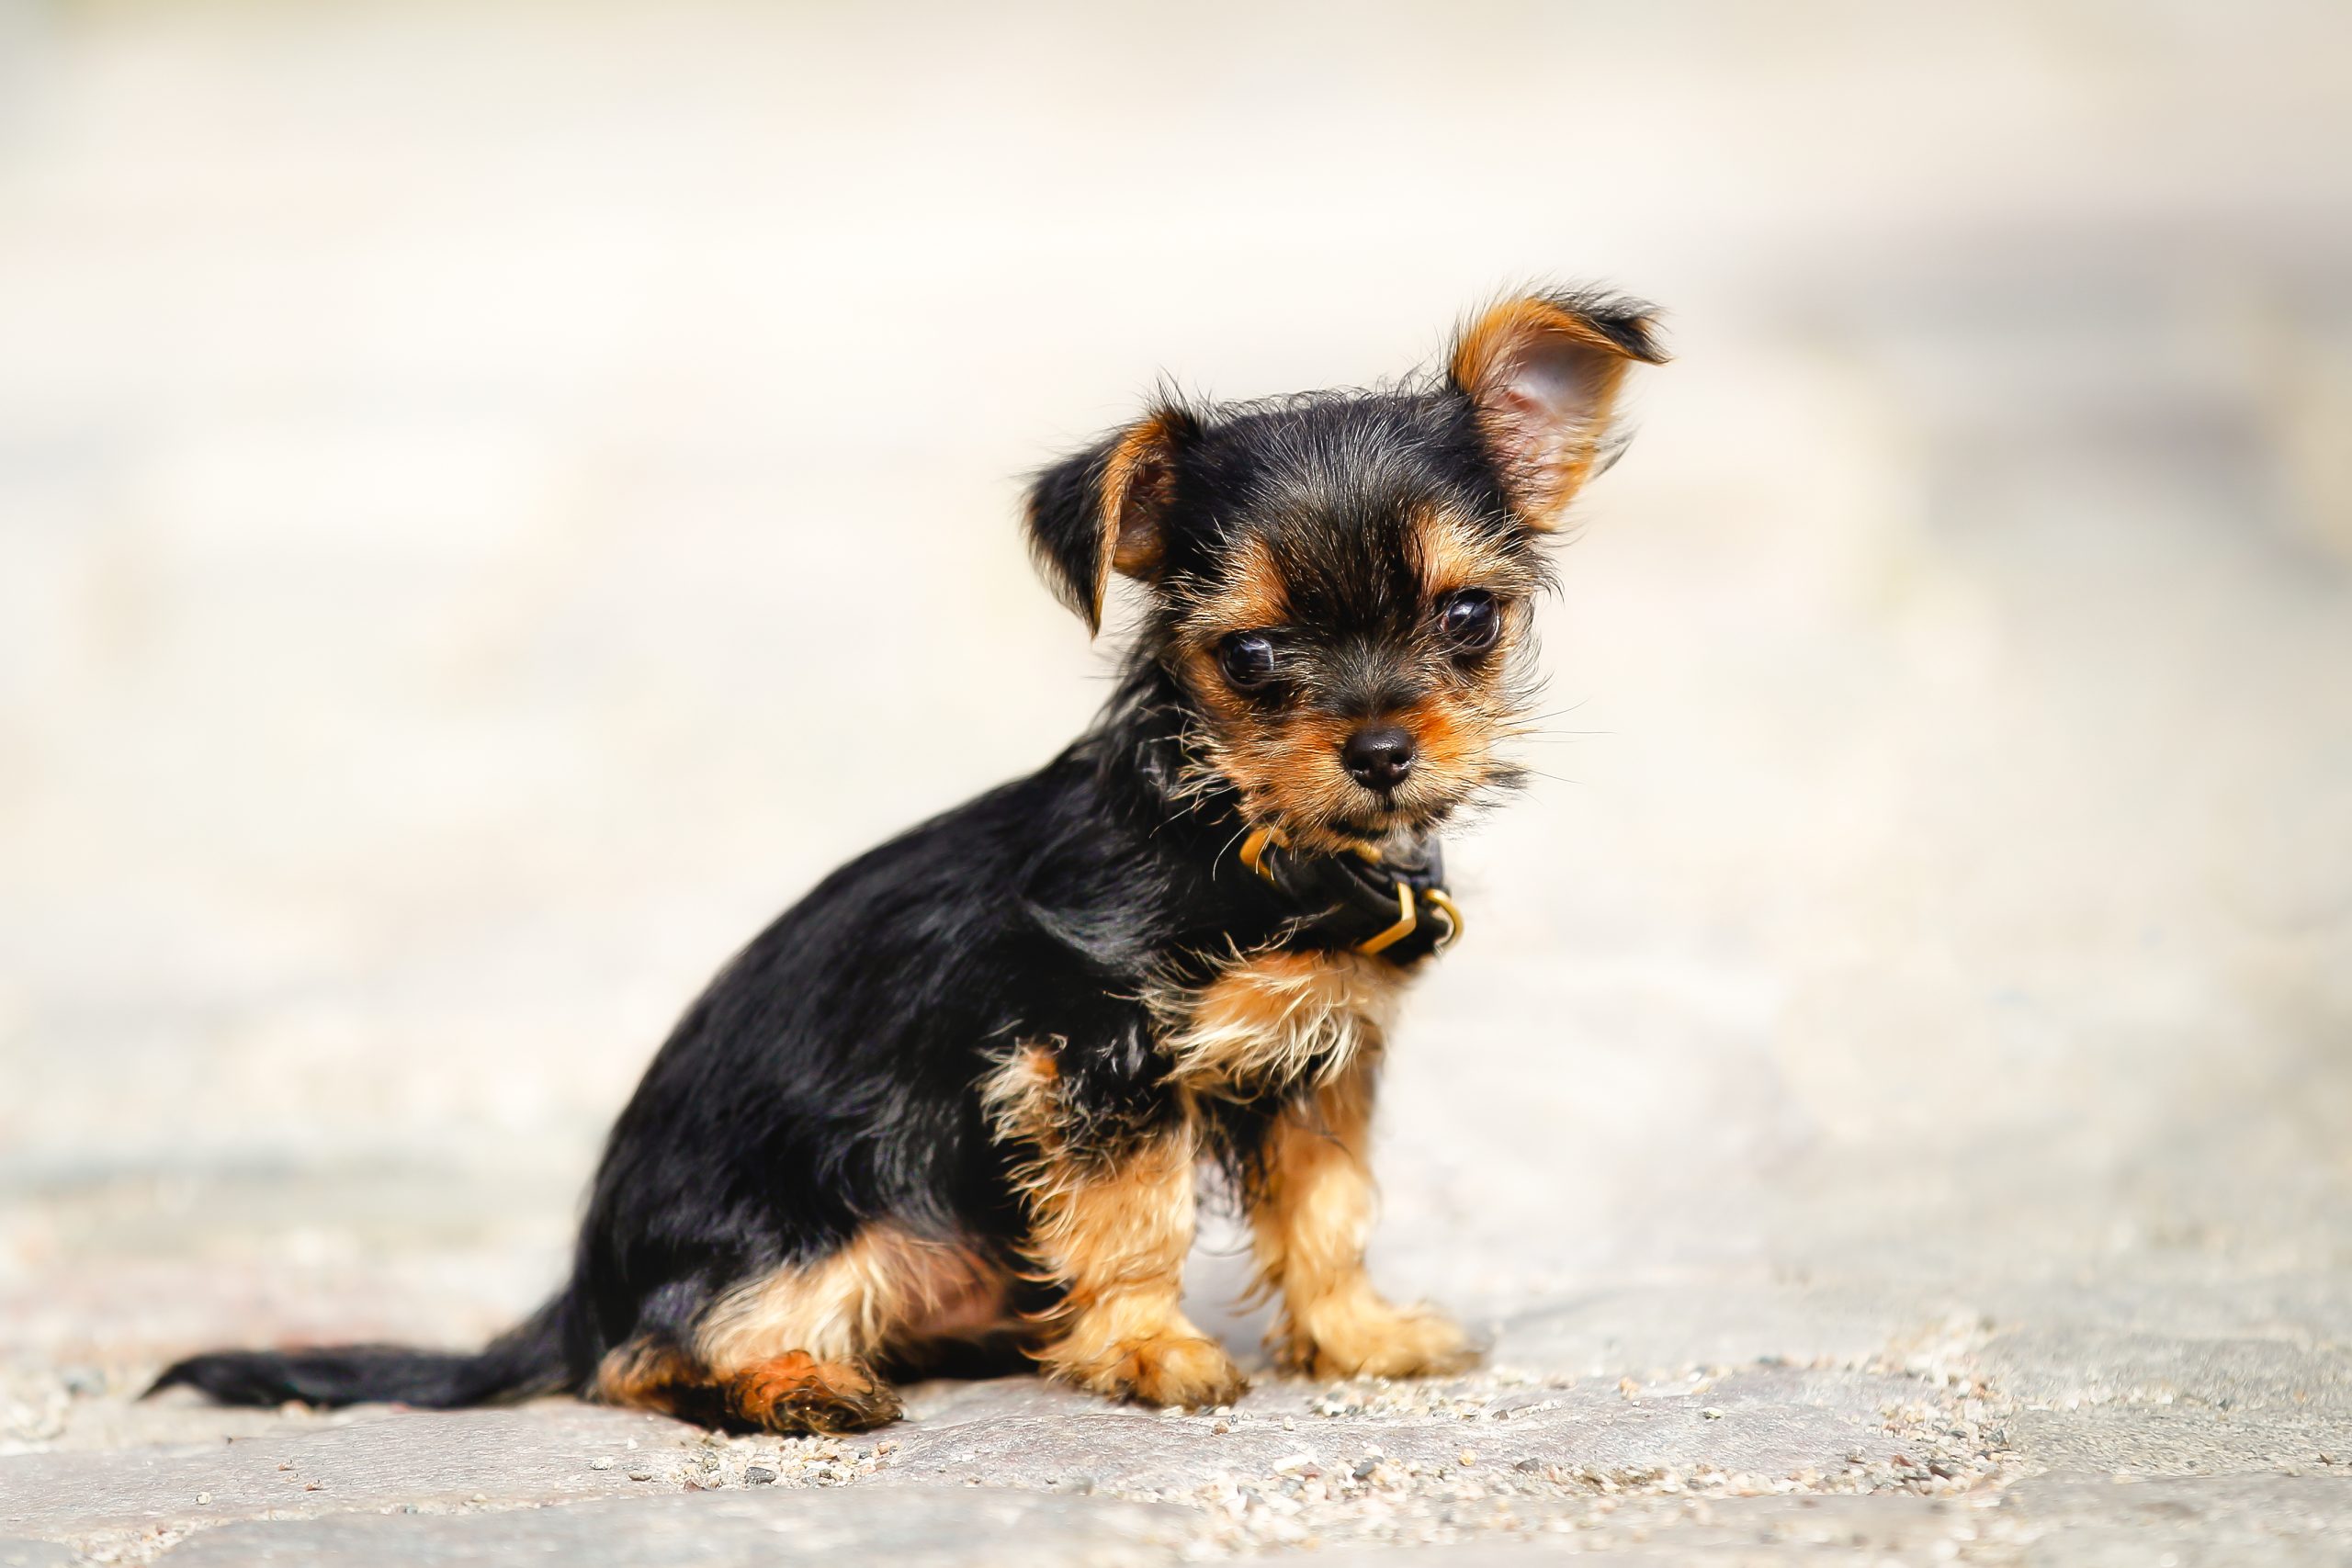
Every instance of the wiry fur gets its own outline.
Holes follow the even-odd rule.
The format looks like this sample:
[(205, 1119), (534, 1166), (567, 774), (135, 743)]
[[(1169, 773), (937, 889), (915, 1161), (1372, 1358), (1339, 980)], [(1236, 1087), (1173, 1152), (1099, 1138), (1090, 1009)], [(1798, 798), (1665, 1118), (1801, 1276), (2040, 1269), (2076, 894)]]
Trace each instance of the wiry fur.
[(1179, 1307), (1201, 1160), (1224, 1165), (1250, 1213), (1262, 1284), (1284, 1298), (1277, 1347), (1285, 1362), (1326, 1372), (1404, 1374), (1460, 1364), (1462, 1337), (1434, 1314), (1382, 1302), (1363, 1274), (1373, 1194), (1366, 1154), (1374, 1079), (1397, 993), (1428, 946), (1366, 956), (1235, 858), (1252, 829), (1278, 831), (1291, 853), (1397, 855), (1517, 782), (1506, 744), (1524, 725), (1534, 600), (1550, 578), (1541, 546), (1580, 482), (1605, 462), (1625, 367), (1657, 358), (1645, 309), (1608, 296), (1553, 294), (1503, 301), (1465, 327), (1442, 371), (1394, 387), (1216, 407), (1163, 404), (1036, 478), (1026, 512), (1030, 541), (1055, 591), (1098, 627), (1114, 572), (1143, 589), (1136, 630), (1114, 694), (1092, 727), (1056, 760), (849, 863), (754, 937), (680, 1020), (610, 1134), (564, 1289), (532, 1320), (477, 1355), (360, 1348), (195, 1356), (161, 1377), (235, 1403), (395, 1401), (447, 1407), (561, 1390), (726, 1427), (849, 1430), (897, 1414), (886, 1374), (1028, 1352), (1050, 1373), (1105, 1393), (1187, 1404), (1231, 1398), (1241, 1375)]
[(1271, 951), (1234, 962), (1205, 986), (1155, 994), (1148, 998), (1164, 1028), (1170, 1082), (1193, 1091), (1248, 1101), (1308, 1090), (1378, 1055), (1403, 976), (1375, 957)]

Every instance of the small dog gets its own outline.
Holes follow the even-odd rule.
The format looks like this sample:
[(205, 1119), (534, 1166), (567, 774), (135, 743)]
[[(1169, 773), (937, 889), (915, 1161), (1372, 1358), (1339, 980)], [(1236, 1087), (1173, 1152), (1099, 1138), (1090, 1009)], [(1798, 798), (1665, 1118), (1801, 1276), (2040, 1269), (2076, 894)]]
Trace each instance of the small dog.
[(839, 1432), (869, 1428), (900, 1413), (889, 1376), (1036, 1360), (1049, 1374), (1101, 1394), (1192, 1408), (1229, 1403), (1247, 1386), (1234, 1361), (1179, 1306), (1201, 1166), (1222, 1172), (1250, 1219), (1259, 1281), (1283, 1302), (1270, 1344), (1282, 1364), (1324, 1377), (1454, 1371), (1476, 1359), (1453, 1323), (1375, 1293), (1363, 1269), (1374, 1189), (1366, 1160), (1376, 1075), (1399, 989), (1463, 925), (1442, 886), (1437, 829), (1517, 782), (1499, 748), (1523, 724), (1533, 601), (1548, 581), (1543, 545), (1578, 488), (1615, 453), (1611, 413), (1631, 363), (1661, 363), (1648, 307), (1609, 295), (1554, 293), (1500, 302), (1460, 332), (1442, 374), (1392, 389), (1194, 408), (1171, 400), (1038, 476), (1027, 498), (1027, 533), (1045, 576), (1095, 632), (1114, 570), (1142, 585), (1145, 608), (1114, 694), (1095, 724), (1055, 761), (851, 862), (777, 919), (723, 970), (674, 1029), (609, 1137), (566, 1288), (535, 1316), (474, 1356), (371, 1347), (198, 1355), (161, 1375), (230, 1403), (458, 1406), (561, 1391), (737, 1430)]

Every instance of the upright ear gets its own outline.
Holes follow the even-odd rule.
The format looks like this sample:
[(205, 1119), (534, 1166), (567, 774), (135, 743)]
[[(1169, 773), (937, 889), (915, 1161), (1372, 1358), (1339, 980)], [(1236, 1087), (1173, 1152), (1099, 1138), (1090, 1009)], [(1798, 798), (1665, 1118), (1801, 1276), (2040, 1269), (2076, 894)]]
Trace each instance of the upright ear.
[(1513, 510), (1531, 528), (1552, 529), (1576, 491), (1613, 453), (1610, 441), (1611, 412), (1626, 370), (1633, 362), (1662, 364), (1668, 356), (1653, 343), (1653, 308), (1635, 300), (1608, 295), (1559, 293), (1512, 299), (1491, 307), (1458, 333), (1449, 362), (1449, 384), (1469, 399)]
[(1173, 404), (1163, 404), (1136, 423), (1039, 473), (1027, 496), (1026, 525), (1034, 555), (1057, 594), (1086, 621), (1091, 632), (1099, 632), (1111, 570), (1148, 579), (1162, 559), (1162, 519), (1174, 495), (1177, 462), (1182, 450), (1199, 432), (1196, 417)]

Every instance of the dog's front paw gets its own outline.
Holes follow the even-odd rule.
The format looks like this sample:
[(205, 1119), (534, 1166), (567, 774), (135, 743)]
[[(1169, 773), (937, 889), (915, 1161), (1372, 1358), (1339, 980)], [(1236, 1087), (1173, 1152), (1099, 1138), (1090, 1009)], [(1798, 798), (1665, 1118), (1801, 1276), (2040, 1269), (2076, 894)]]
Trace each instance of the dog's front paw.
[(1232, 1403), (1248, 1390), (1247, 1379), (1220, 1345), (1198, 1335), (1170, 1334), (1125, 1341), (1080, 1362), (1058, 1364), (1055, 1370), (1069, 1380), (1100, 1394), (1159, 1405), (1205, 1408)]
[(1401, 1310), (1373, 1295), (1343, 1303), (1331, 1303), (1291, 1326), (1283, 1350), (1285, 1361), (1317, 1377), (1339, 1378), (1363, 1376), (1399, 1378), (1446, 1375), (1467, 1371), (1480, 1359), (1460, 1326), (1427, 1306)]

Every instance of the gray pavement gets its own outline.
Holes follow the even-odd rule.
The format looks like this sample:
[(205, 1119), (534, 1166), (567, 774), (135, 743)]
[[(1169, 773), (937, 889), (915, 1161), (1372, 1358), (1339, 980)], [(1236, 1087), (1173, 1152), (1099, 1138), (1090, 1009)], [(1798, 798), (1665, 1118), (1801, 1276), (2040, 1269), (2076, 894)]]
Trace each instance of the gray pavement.
[[(2352, 19), (2340, 6), (1476, 6), (1139, 13), (542, 5), (0, 5), (0, 1564), (299, 1562), (1170, 1562), (1307, 1550), (1328, 1563), (1540, 1562), (1570, 1551), (1700, 1563), (2352, 1562)], [(1462, 1313), (1489, 1359), (1457, 1382), (1325, 1386), (1268, 1376), (1231, 1411), (1162, 1416), (1016, 1380), (911, 1389), (908, 1423), (852, 1440), (733, 1439), (561, 1401), (480, 1413), (243, 1411), (129, 1397), (166, 1357), (212, 1343), (349, 1338), (476, 1342), (553, 1283), (596, 1140), (676, 1009), (755, 925), (848, 852), (1053, 751), (1099, 701), (1105, 659), (1031, 579), (1012, 525), (1019, 472), (1120, 415), (1159, 371), (1227, 397), (1392, 375), (1503, 281), (1600, 276), (1665, 300), (1678, 360), (1640, 389), (1640, 435), (1564, 550), (1536, 787), (1450, 852), (1473, 930), (1409, 1004), (1383, 1113), (1381, 1279)], [(1201, 1315), (1255, 1359), (1232, 1226), (1215, 1224), (1193, 1263)]]

